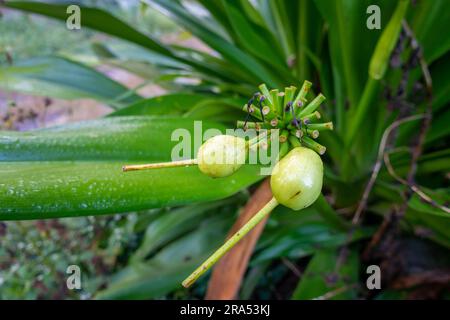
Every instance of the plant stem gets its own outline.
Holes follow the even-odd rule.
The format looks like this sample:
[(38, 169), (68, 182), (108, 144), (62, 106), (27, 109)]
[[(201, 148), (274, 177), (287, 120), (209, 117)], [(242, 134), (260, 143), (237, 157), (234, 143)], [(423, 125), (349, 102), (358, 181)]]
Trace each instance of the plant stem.
[(279, 150), (279, 159), (283, 158), (289, 151), (289, 148), (290, 146), (288, 141), (284, 141), (286, 142), (282, 142), (280, 147)]
[(126, 165), (121, 168), (125, 172), (130, 171), (134, 171), (147, 169), (164, 168), (174, 167), (187, 166), (196, 165), (197, 163), (197, 159), (191, 159), (187, 160), (183, 160), (170, 162), (156, 163), (147, 164), (135, 165)]
[(314, 139), (317, 139), (318, 138), (320, 134), (318, 130), (309, 130), (308, 132), (308, 136)]
[(242, 109), (245, 112), (247, 112), (252, 116), (260, 121), (262, 121), (263, 117), (260, 110), (256, 106), (252, 105), (245, 104)]
[(282, 143), (286, 141), (287, 141), (289, 135), (289, 131), (285, 129), (284, 129), (281, 133), (279, 137), (279, 141)]
[(206, 272), (227, 252), (232, 248), (250, 231), (266, 216), (278, 205), (277, 199), (272, 198), (269, 202), (229, 239), (192, 273), (181, 283), (186, 289), (190, 286), (201, 276)]
[(297, 137), (290, 135), (288, 138), (288, 140), (290, 143), (294, 148), (299, 147), (301, 147), (301, 144), (299, 140), (299, 137)]
[(265, 130), (260, 132), (262, 133), (255, 135), (257, 136), (251, 139), (247, 142), (247, 148), (249, 148), (258, 143), (263, 139), (267, 137), (270, 137), (271, 131), (272, 130)]
[(306, 115), (300, 118), (306, 125), (309, 121), (309, 123), (314, 120), (320, 119), (321, 118), (321, 114), (317, 111), (314, 112), (314, 113)]
[(274, 110), (277, 116), (278, 115), (282, 115), (283, 108), (282, 104), (278, 103), (280, 102), (279, 95), (279, 91), (278, 89), (274, 89), (269, 91), (272, 98)]
[(302, 136), (302, 144), (312, 149), (318, 153), (318, 154), (323, 155), (326, 151), (326, 147), (320, 144), (308, 137), (304, 136), (303, 138)]
[(314, 112), (326, 98), (325, 97), (323, 94), (319, 93), (314, 100), (309, 103), (304, 109), (302, 109), (300, 113), (299, 112), (300, 117), (307, 116), (305, 115), (310, 114)]
[(325, 123), (320, 123), (308, 124), (308, 129), (321, 131), (328, 130), (333, 130), (333, 123), (331, 122), (327, 122)]
[(269, 91), (266, 85), (266, 84), (262, 83), (264, 84), (259, 85), (259, 87), (258, 87), (263, 95), (264, 95), (267, 100), (269, 105), (273, 105), (272, 96), (271, 96)]
[(267, 105), (262, 108), (262, 114), (264, 115), (265, 119), (270, 120), (275, 119), (277, 116), (274, 106), (272, 109), (269, 105)]
[(261, 129), (265, 128), (265, 123), (261, 122), (244, 121), (238, 120), (236, 124), (236, 127), (244, 130), (244, 131), (248, 129), (254, 129), (257, 131), (261, 130)]
[(311, 88), (312, 84), (310, 81), (305, 80), (300, 90), (293, 103), (295, 104), (299, 101), (300, 101), (304, 104), (307, 102), (306, 97)]

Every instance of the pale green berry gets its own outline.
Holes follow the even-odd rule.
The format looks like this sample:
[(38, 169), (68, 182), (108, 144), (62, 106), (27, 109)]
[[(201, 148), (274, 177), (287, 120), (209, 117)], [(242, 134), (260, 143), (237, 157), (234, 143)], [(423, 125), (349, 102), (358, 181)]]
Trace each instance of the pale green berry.
[(239, 169), (245, 162), (246, 156), (246, 143), (244, 139), (238, 137), (227, 135), (218, 135), (207, 140), (199, 149), (197, 155), (197, 161), (200, 171), (209, 176), (216, 178), (229, 176)]
[(297, 147), (292, 150), (282, 159), (274, 167), (271, 178), (271, 187), (273, 195), (279, 203), (294, 210), (300, 210), (309, 206), (315, 202), (321, 192), (323, 180), (323, 164), (321, 158), (317, 153), (310, 149), (302, 147)]

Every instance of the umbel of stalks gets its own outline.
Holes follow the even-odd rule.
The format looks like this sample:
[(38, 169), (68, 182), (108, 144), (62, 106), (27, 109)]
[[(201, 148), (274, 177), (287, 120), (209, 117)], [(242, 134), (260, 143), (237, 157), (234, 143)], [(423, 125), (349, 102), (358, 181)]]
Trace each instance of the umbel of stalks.
[[(248, 113), (245, 121), (237, 121), (237, 128), (259, 130), (276, 129), (280, 130), (279, 140), (280, 144), (279, 153), (280, 160), (273, 169), (270, 182), (273, 195), (272, 199), (238, 231), (230, 238), (182, 283), (184, 287), (189, 287), (203, 274), (209, 270), (219, 259), (239, 241), (276, 207), (280, 204), (297, 211), (306, 208), (316, 201), (321, 192), (323, 179), (323, 164), (319, 155), (325, 154), (326, 148), (314, 140), (319, 137), (321, 131), (333, 130), (333, 124), (329, 122), (318, 122), (322, 116), (317, 110), (326, 97), (320, 93), (311, 99), (310, 89), (313, 84), (306, 80), (299, 91), (293, 86), (287, 87), (283, 93), (276, 89), (269, 91), (265, 84), (259, 86), (260, 92), (255, 93), (242, 109)], [(196, 159), (164, 163), (123, 166), (124, 171), (181, 166), (198, 165), (200, 171), (209, 176), (216, 178), (229, 176), (238, 170), (245, 162), (248, 151), (255, 146), (267, 147), (264, 141), (260, 141), (261, 135), (247, 142), (243, 139), (235, 136), (219, 135), (208, 140), (200, 147)], [(268, 130), (267, 135), (272, 131)]]
[(317, 153), (310, 149), (302, 147), (296, 147), (289, 152), (284, 158), (277, 163), (272, 173), (271, 180), (271, 188), (274, 197), (257, 213), (239, 230), (232, 236), (201, 265), (190, 275), (183, 281), (182, 285), (187, 288), (194, 283), (199, 277), (207, 271), (228, 251), (238, 242), (278, 205), (281, 204), (295, 210), (300, 210), (312, 205), (321, 193), (323, 178), (323, 164), (321, 158)]
[(264, 83), (259, 86), (260, 92), (255, 93), (249, 101), (243, 106), (243, 110), (247, 113), (246, 121), (237, 121), (237, 127), (246, 130), (250, 128), (258, 130), (275, 128), (280, 130), (283, 134), (280, 137), (281, 146), (280, 151), (282, 156), (288, 151), (299, 146), (303, 146), (312, 149), (321, 155), (325, 153), (326, 147), (315, 141), (319, 136), (321, 131), (333, 130), (333, 124), (330, 122), (320, 122), (322, 115), (317, 110), (326, 99), (324, 95), (319, 92), (313, 99), (311, 92), (312, 83), (308, 81), (304, 81), (299, 91), (295, 86), (286, 87), (283, 93), (276, 89), (270, 91)]
[(217, 178), (229, 176), (235, 172), (245, 163), (248, 145), (244, 139), (239, 137), (227, 135), (218, 135), (209, 139), (199, 148), (196, 159), (159, 163), (136, 165), (127, 165), (123, 167), (123, 171), (131, 171), (149, 169), (197, 165), (201, 172), (213, 178)]

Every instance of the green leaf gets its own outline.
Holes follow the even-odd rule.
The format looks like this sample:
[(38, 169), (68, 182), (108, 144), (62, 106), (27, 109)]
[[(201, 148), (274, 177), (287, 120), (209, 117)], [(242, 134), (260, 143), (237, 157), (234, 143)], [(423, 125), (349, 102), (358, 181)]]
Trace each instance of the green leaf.
[[(172, 56), (171, 51), (156, 40), (149, 36), (138, 31), (119, 19), (107, 12), (97, 8), (85, 6), (79, 6), (82, 14), (82, 23), (83, 27), (91, 28), (130, 42), (135, 43), (160, 54), (167, 56)], [(67, 4), (58, 4), (41, 2), (21, 1), (5, 1), (5, 6), (12, 8), (39, 14), (55, 18), (64, 21), (68, 19)]]
[(448, 54), (443, 57), (431, 65), (430, 70), (431, 75), (433, 83), (433, 110), (440, 111), (443, 107), (447, 106), (450, 100), (450, 81), (447, 81), (448, 74), (450, 73), (450, 54)]
[[(415, 193), (408, 202), (408, 206), (415, 210), (419, 212), (437, 216), (445, 218), (450, 220), (450, 214), (442, 210), (422, 201), (420, 197)], [(450, 197), (448, 192), (450, 189), (446, 189), (448, 190), (444, 190), (429, 192), (425, 191), (435, 202), (439, 204), (444, 205), (450, 201)]]
[[(331, 97), (331, 93), (329, 89), (330, 85), (325, 79), (328, 75), (325, 71), (330, 67), (329, 58), (329, 54), (322, 48), (324, 44), (323, 41), (324, 36), (323, 33), (324, 28), (323, 24), (323, 20), (313, 1), (307, 0), (299, 0), (296, 13), (293, 8), (289, 9), (290, 15), (288, 19), (289, 20), (297, 38), (297, 53), (296, 60), (299, 79), (312, 79), (313, 74), (311, 64), (312, 63), (316, 69), (320, 77), (321, 88), (329, 100)], [(320, 53), (324, 57), (319, 58)], [(315, 52), (318, 48), (319, 52)]]
[[(344, 91), (350, 103), (350, 107), (355, 107), (362, 93), (364, 84), (367, 80), (369, 61), (375, 46), (377, 40), (381, 33), (381, 30), (369, 30), (366, 26), (366, 21), (368, 17), (366, 11), (369, 5), (373, 4), (373, 1), (365, 0), (315, 0), (315, 3), (323, 18), (329, 24), (329, 43), (331, 59), (333, 64), (333, 76), (335, 80), (335, 90), (339, 89)], [(381, 10), (381, 21), (387, 21), (392, 9), (393, 1), (380, 1), (378, 4)], [(337, 86), (340, 82), (344, 86)], [(339, 96), (338, 92), (334, 95)]]
[(205, 218), (205, 213), (212, 212), (217, 213), (219, 207), (223, 207), (237, 201), (236, 200), (236, 196), (222, 200), (209, 203), (195, 204), (193, 205), (175, 209), (165, 213), (148, 225), (141, 245), (131, 258), (134, 260), (142, 260), (154, 250), (163, 245), (174, 238), (183, 234), (190, 230), (197, 228)]
[[(312, 299), (320, 297), (327, 293), (356, 283), (358, 278), (359, 268), (359, 260), (356, 250), (351, 250), (347, 258), (345, 263), (336, 270), (336, 264), (339, 254), (339, 250), (334, 250), (321, 250), (317, 251), (309, 263), (305, 272), (302, 276), (298, 285), (293, 294), (292, 299)], [(352, 299), (356, 298), (356, 290), (348, 290), (329, 299)]]
[(422, 46), (424, 55), (428, 63), (430, 63), (448, 52), (450, 48), (450, 39), (443, 30), (446, 30), (448, 23), (450, 20), (450, 9), (449, 2), (445, 0), (435, 0), (433, 1), (419, 1), (414, 7), (414, 14), (411, 20), (411, 26), (420, 45)]
[(242, 5), (239, 1), (222, 1), (223, 6), (235, 33), (238, 36), (240, 43), (248, 52), (276, 68), (288, 73), (286, 66), (285, 59), (277, 43), (270, 30), (265, 29), (260, 26), (253, 24), (245, 14), (245, 11)]
[[(167, 206), (171, 206), (222, 199), (235, 193), (262, 178), (258, 173), (258, 166), (246, 165), (234, 175), (223, 179), (213, 179), (201, 174), (197, 167), (162, 169), (122, 173), (122, 165), (132, 162), (166, 161), (170, 160), (172, 147), (179, 142), (170, 141), (170, 133), (176, 129), (182, 129), (193, 138), (194, 125), (192, 119), (182, 119), (139, 117), (112, 117), (62, 127), (21, 133), (13, 132), (2, 133), (0, 144), (0, 201), (0, 220), (40, 219), (44, 218), (125, 212)], [(203, 121), (203, 130), (210, 128), (223, 128), (223, 126)], [(189, 141), (194, 152), (203, 141), (198, 141), (196, 147)]]
[(282, 85), (285, 83), (280, 76), (270, 71), (270, 69), (260, 63), (253, 57), (231, 43), (209, 27), (201, 23), (201, 19), (197, 19), (192, 15), (178, 2), (170, 2), (158, 0), (152, 0), (152, 4), (154, 4), (164, 12), (172, 17), (212, 48), (220, 53), (224, 57), (244, 70), (245, 70), (255, 78), (255, 85), (259, 82), (265, 82), (272, 86)]
[(237, 106), (241, 106), (244, 104), (242, 100), (238, 99), (211, 99), (202, 101), (198, 103), (190, 110), (184, 114), (184, 117), (195, 119), (207, 119), (216, 121), (225, 122), (229, 122), (233, 128), (236, 124), (236, 119), (243, 118), (245, 117), (245, 113)]
[(377, 42), (374, 50), (371, 56), (368, 70), (369, 78), (366, 82), (360, 101), (353, 110), (353, 120), (350, 124), (347, 136), (347, 144), (350, 145), (354, 144), (357, 133), (369, 126), (362, 126), (368, 118), (383, 114), (380, 111), (372, 109), (376, 102), (378, 91), (379, 93), (380, 80), (384, 77), (390, 60), (390, 56), (399, 37), (403, 19), (407, 11), (409, 2), (406, 0), (401, 0), (397, 5), (395, 10), (388, 22)]
[(349, 225), (348, 221), (344, 220), (331, 206), (323, 195), (321, 194), (314, 204), (313, 205), (317, 210), (323, 219), (331, 225), (337, 228), (338, 229), (347, 230), (349, 226)]
[[(79, 6), (82, 13), (82, 22), (83, 26), (87, 27), (136, 44), (152, 51), (156, 54), (161, 55), (161, 58), (156, 57), (155, 61), (162, 61), (165, 57), (176, 60), (180, 62), (191, 66), (207, 74), (219, 75), (216, 71), (203, 64), (199, 61), (180, 55), (150, 36), (142, 33), (104, 10), (92, 7), (84, 6)], [(40, 14), (61, 20), (66, 21), (68, 14), (66, 13), (67, 5), (46, 3), (42, 3), (22, 1), (7, 1), (6, 6), (12, 8), (34, 13)]]
[(402, 26), (402, 22), (408, 9), (409, 1), (405, 0), (401, 0), (397, 5), (397, 7), (389, 22), (383, 31), (378, 41), (375, 49), (372, 55), (369, 68), (369, 75), (374, 79), (379, 80), (383, 78), (388, 66), (391, 54), (394, 48), (400, 33)]
[(177, 288), (181, 288), (181, 281), (217, 247), (222, 242), (230, 223), (230, 219), (224, 219), (223, 214), (222, 217), (213, 217), (204, 221), (195, 231), (166, 246), (151, 259), (144, 263), (132, 264), (121, 271), (113, 278), (111, 283), (108, 288), (98, 293), (95, 298), (100, 299), (141, 299), (160, 298), (169, 292)]
[(226, 30), (230, 33), (230, 38), (231, 36), (234, 40), (237, 36), (229, 31), (233, 31), (232, 27), (225, 14), (225, 9), (224, 11), (223, 3), (220, 1), (202, 0), (198, 0), (198, 4), (199, 3), (208, 11), (212, 18), (213, 18)]
[(141, 299), (162, 298), (164, 295), (177, 288), (184, 279), (184, 274), (187, 270), (194, 269), (196, 265), (196, 260), (181, 266), (175, 266), (171, 267), (163, 266), (159, 267), (155, 266), (150, 267), (146, 264), (142, 263), (129, 265), (117, 275), (118, 280), (112, 280), (109, 284), (108, 288), (98, 292), (94, 298), (100, 300), (134, 300)]
[[(0, 87), (5, 90), (22, 92), (37, 95), (49, 96), (64, 99), (70, 99), (91, 98), (106, 102), (115, 107), (120, 106), (121, 103), (128, 104), (135, 102), (142, 98), (134, 93), (129, 94), (129, 89), (91, 68), (76, 62), (60, 57), (51, 56), (35, 58), (16, 62), (13, 66), (4, 66), (0, 67)], [(126, 95), (127, 97), (121, 100), (121, 97)]]
[(168, 56), (159, 54), (149, 50), (146, 48), (132, 43), (128, 43), (121, 41), (114, 41), (102, 42), (93, 42), (92, 48), (97, 57), (107, 59), (114, 58), (121, 61), (131, 61), (150, 64), (148, 65), (156, 66), (167, 69), (184, 69), (185, 65), (173, 59)]
[[(279, 1), (269, 1), (269, 5), (271, 9), (271, 14), (277, 30), (278, 38), (282, 44), (284, 50), (287, 57), (295, 55), (294, 32), (291, 24), (289, 15), (296, 11), (294, 5), (283, 0)], [(288, 10), (288, 6), (290, 7)]]
[(205, 120), (210, 119), (216, 121), (233, 121), (245, 115), (240, 108), (246, 101), (238, 98), (232, 98), (196, 93), (174, 93), (155, 97), (143, 100), (110, 114), (110, 116), (133, 115), (178, 115), (198, 120)]
[[(169, 161), (174, 147), (186, 139), (188, 153), (182, 156), (187, 157), (194, 157), (196, 150), (203, 141), (203, 131), (214, 128), (225, 132), (225, 126), (208, 121), (196, 122), (191, 119), (185, 119), (169, 117), (143, 116), (121, 116), (87, 121), (56, 127), (25, 132), (1, 132), (0, 139), (0, 161), (44, 161), (67, 160), (95, 160), (102, 161), (111, 160), (134, 161)], [(176, 136), (172, 142), (172, 134), (175, 130), (179, 131), (183, 140)], [(193, 130), (197, 130), (196, 137)]]
[(432, 125), (427, 133), (426, 139), (426, 143), (431, 143), (437, 140), (446, 139), (450, 134), (450, 125), (449, 127), (450, 119), (450, 110), (445, 110), (440, 114), (435, 114), (432, 120)]
[[(411, 199), (408, 203), (408, 210), (406, 216), (409, 223), (422, 227), (429, 233), (429, 238), (442, 245), (450, 249), (450, 237), (448, 231), (450, 228), (450, 214), (421, 201), (416, 194)], [(428, 190), (425, 190), (428, 195), (437, 203), (446, 204), (449, 202), (448, 189), (444, 189), (436, 192), (432, 192)]]
[(0, 201), (2, 205), (0, 209), (0, 220), (13, 220), (36, 219), (104, 214), (126, 212), (166, 206), (174, 206), (192, 203), (217, 200), (230, 196), (260, 179), (257, 166), (244, 165), (234, 176), (221, 179), (213, 179), (203, 174), (195, 167), (152, 170), (126, 173), (122, 172), (123, 161), (108, 162), (104, 161), (74, 161), (26, 162), (4, 162), (0, 164)]
[[(419, 175), (434, 175), (439, 172), (446, 172), (450, 170), (450, 164), (448, 158), (450, 155), (450, 149), (441, 150), (423, 155), (419, 158), (417, 171)], [(401, 176), (406, 176), (410, 169), (410, 158), (403, 155), (405, 154), (398, 154), (397, 157), (394, 153), (391, 158), (391, 163), (395, 169), (396, 173)], [(381, 172), (381, 176), (386, 179), (390, 177), (389, 173), (385, 171), (386, 172)]]
[(163, 95), (143, 100), (110, 114), (110, 116), (137, 115), (170, 115), (181, 114), (189, 110), (202, 101), (206, 99), (210, 99), (214, 96), (204, 94), (184, 93), (175, 93), (171, 94)]
[[(296, 212), (284, 207), (277, 208), (271, 215), (271, 220), (276, 222), (267, 226), (257, 245), (257, 251), (251, 262), (253, 266), (262, 262), (277, 258), (284, 257), (295, 259), (308, 256), (315, 252), (319, 248), (335, 248), (346, 242), (347, 238), (347, 232), (324, 219), (319, 213), (317, 207), (313, 206), (302, 210), (301, 215)], [(358, 229), (353, 236), (352, 241), (356, 241), (369, 236), (374, 231), (368, 228)]]
[(252, 294), (257, 286), (260, 280), (266, 273), (271, 264), (271, 261), (267, 261), (267, 262), (259, 264), (253, 267), (247, 272), (240, 289), (239, 298), (241, 300), (247, 300), (251, 299)]

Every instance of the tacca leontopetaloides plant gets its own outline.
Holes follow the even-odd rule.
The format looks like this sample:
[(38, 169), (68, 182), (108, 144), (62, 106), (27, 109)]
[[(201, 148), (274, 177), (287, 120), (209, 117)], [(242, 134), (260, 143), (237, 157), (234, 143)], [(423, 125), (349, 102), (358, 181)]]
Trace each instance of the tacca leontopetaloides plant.
[(324, 123), (316, 123), (322, 116), (316, 110), (325, 99), (324, 95), (318, 94), (309, 104), (306, 97), (313, 83), (305, 80), (300, 90), (293, 86), (287, 87), (283, 93), (278, 90), (269, 91), (265, 83), (259, 86), (260, 92), (255, 93), (251, 99), (245, 104), (243, 109), (248, 112), (245, 121), (237, 121), (237, 127), (245, 131), (250, 128), (262, 133), (247, 141), (243, 138), (229, 135), (220, 135), (210, 138), (199, 148), (196, 159), (183, 160), (163, 163), (132, 165), (125, 165), (122, 171), (129, 171), (184, 166), (198, 165), (200, 171), (213, 178), (219, 178), (231, 175), (235, 172), (244, 164), (250, 149), (260, 148), (266, 148), (271, 139), (267, 142), (263, 141), (263, 136), (270, 136), (273, 130), (280, 130), (278, 161), (272, 171), (270, 182), (273, 198), (190, 275), (182, 283), (184, 287), (189, 287), (203, 274), (207, 271), (228, 251), (238, 242), (277, 206), (281, 204), (293, 210), (301, 210), (313, 204), (321, 193), (323, 180), (323, 164), (320, 156), (325, 152), (326, 148), (315, 141), (319, 135), (319, 131), (333, 129), (332, 122)]

